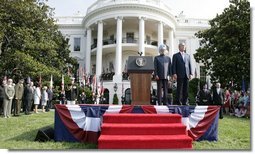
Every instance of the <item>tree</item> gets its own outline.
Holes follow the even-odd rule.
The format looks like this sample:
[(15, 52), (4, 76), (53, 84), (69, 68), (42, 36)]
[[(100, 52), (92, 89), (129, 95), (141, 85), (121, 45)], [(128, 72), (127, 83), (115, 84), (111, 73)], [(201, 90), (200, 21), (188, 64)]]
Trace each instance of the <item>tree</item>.
[(222, 14), (217, 16), (213, 19), (209, 21), (211, 28), (194, 34), (201, 39), (200, 46), (197, 50), (197, 52), (194, 56), (197, 62), (202, 62), (207, 70), (208, 75), (212, 75), (211, 76), (212, 81), (219, 81), (226, 86), (232, 81), (240, 85), (243, 77), (246, 81), (250, 81), (250, 3), (246, 0), (230, 0), (230, 6), (227, 8), (225, 8)]
[(77, 64), (76, 60), (69, 57), (70, 50), (68, 48), (68, 41), (60, 33), (53, 17), (53, 9), (46, 5), (44, 1), (30, 0), (0, 0), (0, 40), (1, 44), (0, 61), (0, 74), (4, 74), (13, 77), (12, 75), (13, 70), (20, 70), (22, 78), (29, 76), (32, 78), (37, 79), (41, 73), (42, 78), (48, 80), (50, 79), (50, 75), (54, 75), (54, 79), (60, 79), (62, 74), (67, 71), (67, 63), (76, 66)]

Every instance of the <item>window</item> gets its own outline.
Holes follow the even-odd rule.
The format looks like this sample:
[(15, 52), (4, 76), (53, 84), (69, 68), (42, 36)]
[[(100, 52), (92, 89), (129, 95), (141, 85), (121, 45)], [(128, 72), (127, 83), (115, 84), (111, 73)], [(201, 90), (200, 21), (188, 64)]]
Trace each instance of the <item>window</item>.
[(92, 66), (92, 74), (96, 74), (96, 65), (94, 63)]
[(147, 35), (146, 38), (146, 40), (147, 44), (151, 44), (151, 37)]
[(126, 33), (127, 43), (134, 43), (134, 33), (133, 32), (131, 33)]
[(205, 66), (200, 66), (200, 80), (202, 81), (206, 81), (206, 71)]
[(131, 89), (129, 88), (125, 90), (125, 104), (129, 104), (130, 105), (132, 101), (131, 98), (132, 100)]
[(114, 44), (115, 43), (114, 36), (115, 35), (110, 35), (109, 45), (110, 44)]
[(74, 51), (80, 51), (81, 38), (74, 38)]
[(114, 72), (114, 66), (112, 61), (110, 62), (109, 63), (109, 70), (110, 72)]
[(110, 35), (110, 40), (114, 40), (114, 35)]

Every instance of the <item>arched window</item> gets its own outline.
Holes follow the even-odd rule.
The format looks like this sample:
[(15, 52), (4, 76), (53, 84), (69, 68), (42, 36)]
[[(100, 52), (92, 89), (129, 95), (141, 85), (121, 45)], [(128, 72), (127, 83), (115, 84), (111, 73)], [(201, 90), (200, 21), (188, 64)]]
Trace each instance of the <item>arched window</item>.
[(108, 89), (104, 89), (104, 99), (102, 103), (103, 104), (109, 104), (109, 90)]
[(132, 100), (130, 99), (132, 99), (131, 94), (131, 89), (129, 88), (125, 90), (125, 104), (129, 104), (130, 105)]

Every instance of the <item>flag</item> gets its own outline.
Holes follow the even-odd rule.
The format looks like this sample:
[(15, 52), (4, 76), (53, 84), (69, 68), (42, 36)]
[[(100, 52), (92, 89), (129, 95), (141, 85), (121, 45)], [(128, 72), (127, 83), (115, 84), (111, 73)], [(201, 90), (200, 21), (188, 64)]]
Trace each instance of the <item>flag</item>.
[(100, 95), (103, 95), (104, 91), (103, 83), (103, 79), (101, 79), (100, 88)]
[(86, 76), (87, 85), (90, 86), (91, 82), (90, 84), (90, 75), (89, 74), (87, 75)]
[(84, 83), (83, 80), (84, 73), (83, 72), (83, 67), (81, 66), (79, 66), (79, 83), (81, 83), (79, 84)]
[(53, 88), (53, 76), (51, 75), (50, 83), (50, 87)]
[(187, 134), (194, 140), (200, 140), (217, 141), (218, 134), (218, 124), (219, 106), (159, 106), (145, 105), (141, 106), (125, 105), (108, 105), (110, 106), (102, 105), (64, 105), (56, 104), (55, 120), (55, 124), (54, 128), (55, 132), (55, 141), (73, 141), (80, 142), (97, 143), (98, 138), (100, 134), (101, 128), (103, 118), (101, 117), (106, 113), (111, 113), (118, 114), (123, 113), (156, 114), (177, 114), (181, 115), (182, 124), (186, 125)]
[(64, 76), (62, 74), (62, 78), (61, 85), (62, 91), (64, 91)]
[(83, 74), (82, 77), (82, 83), (84, 87), (86, 83), (86, 74)]
[(97, 80), (96, 75), (94, 75), (92, 83), (92, 91), (95, 95), (96, 94), (97, 86)]

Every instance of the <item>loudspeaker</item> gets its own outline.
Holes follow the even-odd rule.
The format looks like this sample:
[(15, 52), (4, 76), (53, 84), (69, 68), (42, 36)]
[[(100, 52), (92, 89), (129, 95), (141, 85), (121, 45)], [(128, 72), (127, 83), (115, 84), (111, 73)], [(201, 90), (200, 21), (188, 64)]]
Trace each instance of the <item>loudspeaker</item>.
[(39, 129), (35, 139), (35, 141), (43, 142), (50, 141), (52, 139), (54, 139), (54, 129), (51, 127), (46, 127)]

